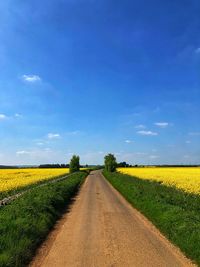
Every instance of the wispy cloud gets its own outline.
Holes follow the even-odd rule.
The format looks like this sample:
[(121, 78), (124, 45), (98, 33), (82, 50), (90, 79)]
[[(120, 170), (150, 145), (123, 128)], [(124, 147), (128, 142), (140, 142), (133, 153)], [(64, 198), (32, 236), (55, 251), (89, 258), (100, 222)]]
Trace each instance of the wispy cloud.
[(156, 132), (142, 130), (141, 131), (137, 131), (138, 134), (145, 136), (156, 136), (159, 134)]
[(14, 115), (8, 116), (5, 114), (1, 113), (0, 116), (0, 121), (6, 120), (9, 119), (15, 119), (20, 118), (23, 116), (21, 114), (15, 113)]
[(40, 156), (39, 157), (43, 155), (43, 156), (46, 155), (47, 155), (52, 152), (50, 148), (37, 149), (36, 147), (36, 149), (26, 150), (24, 150), (16, 151), (16, 155), (18, 156), (22, 156), (20, 157), (25, 156), (36, 157)]
[(149, 154), (145, 152), (136, 152), (132, 154), (135, 154), (133, 155), (140, 156), (147, 156)]
[(4, 114), (0, 114), (0, 121), (3, 120), (7, 119), (8, 117)]
[(23, 150), (21, 151), (17, 151), (16, 154), (19, 155), (27, 155), (33, 153), (31, 151), (27, 151)]
[(17, 113), (15, 113), (14, 116), (16, 118), (21, 118), (23, 116), (21, 114)]
[(194, 136), (199, 136), (200, 134), (200, 132), (189, 132), (189, 135)]
[(48, 133), (47, 137), (49, 138), (47, 139), (57, 139), (61, 137), (60, 134), (56, 133)]
[(195, 53), (200, 54), (200, 47), (198, 47), (195, 51)]
[(169, 123), (167, 122), (157, 122), (153, 124), (161, 128), (165, 128), (169, 126)]
[(70, 135), (74, 136), (72, 135), (78, 135), (82, 133), (80, 130), (73, 130), (75, 131), (70, 131), (65, 134)]
[(135, 142), (132, 140), (125, 140), (125, 143), (129, 144)]
[(160, 157), (157, 155), (150, 155), (149, 158), (152, 159), (156, 159)]
[(189, 140), (188, 140), (184, 143), (189, 144), (192, 142)]
[(44, 145), (44, 143), (42, 142), (37, 142), (36, 144), (40, 146)]
[(32, 83), (41, 81), (41, 80), (40, 76), (36, 75), (22, 75), (22, 77), (21, 77), (23, 81)]
[(147, 127), (145, 125), (141, 124), (137, 125), (134, 127), (137, 129), (145, 129)]

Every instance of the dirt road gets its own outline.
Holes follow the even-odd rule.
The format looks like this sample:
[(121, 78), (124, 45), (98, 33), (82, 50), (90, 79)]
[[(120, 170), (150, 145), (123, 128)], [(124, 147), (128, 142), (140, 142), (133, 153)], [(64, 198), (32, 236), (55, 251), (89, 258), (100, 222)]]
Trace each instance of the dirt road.
[(71, 208), (71, 211), (63, 217), (55, 229), (41, 248), (31, 267), (106, 267), (136, 267), (140, 266), (149, 267), (165, 267), (192, 266), (192, 264), (181, 254), (179, 250), (169, 243), (150, 222), (128, 204), (120, 194), (105, 180), (100, 171), (94, 171), (88, 177), (80, 192)]

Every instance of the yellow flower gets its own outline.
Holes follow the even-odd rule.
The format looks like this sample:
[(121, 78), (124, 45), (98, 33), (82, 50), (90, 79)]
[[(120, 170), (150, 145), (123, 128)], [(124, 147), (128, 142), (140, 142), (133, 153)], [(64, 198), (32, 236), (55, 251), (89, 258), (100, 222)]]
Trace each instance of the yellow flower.
[(22, 187), (27, 186), (31, 184), (37, 183), (41, 181), (49, 180), (62, 175), (69, 173), (69, 169), (65, 168), (51, 169), (42, 169), (35, 168), (31, 169), (0, 169), (0, 193), (12, 190), (20, 189), (18, 188)]
[(190, 193), (200, 194), (200, 167), (167, 167), (165, 168), (155, 167), (133, 168), (135, 167), (131, 168), (118, 168), (118, 171), (122, 173), (137, 177), (141, 179), (144, 179), (156, 181), (160, 182), (162, 184), (169, 186), (174, 186), (179, 189), (183, 190)]

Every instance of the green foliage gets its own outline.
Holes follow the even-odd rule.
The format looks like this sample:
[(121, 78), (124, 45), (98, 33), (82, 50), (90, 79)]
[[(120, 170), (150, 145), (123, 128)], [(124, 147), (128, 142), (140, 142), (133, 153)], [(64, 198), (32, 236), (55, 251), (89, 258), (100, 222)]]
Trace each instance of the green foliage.
[(115, 156), (113, 154), (109, 154), (105, 156), (104, 161), (105, 166), (105, 170), (109, 172), (114, 172), (116, 170), (117, 164)]
[(74, 196), (87, 174), (83, 172), (78, 172), (64, 180), (51, 184), (45, 185), (42, 187), (34, 188), (7, 206), (0, 208), (0, 267), (21, 267), (26, 266), (34, 254), (36, 249), (44, 239), (55, 223), (70, 202), (72, 197)]
[(79, 171), (80, 167), (80, 165), (79, 160), (80, 160), (79, 156), (73, 155), (72, 159), (71, 157), (70, 166), (70, 173), (73, 173)]
[(186, 193), (174, 187), (169, 187), (156, 182), (141, 179), (127, 175), (118, 173), (112, 173), (104, 171), (104, 174), (107, 179), (133, 206), (139, 210), (157, 226), (165, 235), (169, 239), (175, 244), (180, 247), (183, 252), (189, 257), (194, 260), (200, 265), (200, 200), (200, 196), (198, 195)]

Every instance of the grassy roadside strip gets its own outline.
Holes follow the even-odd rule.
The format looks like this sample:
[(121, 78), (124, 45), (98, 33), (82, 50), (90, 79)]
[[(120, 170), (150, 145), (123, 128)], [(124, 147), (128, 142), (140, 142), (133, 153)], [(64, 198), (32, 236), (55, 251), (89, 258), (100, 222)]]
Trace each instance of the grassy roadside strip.
[[(23, 187), (16, 192), (18, 193), (12, 194), (1, 200), (0, 201), (0, 209), (3, 206), (8, 204), (16, 199), (22, 195), (26, 193), (36, 187), (41, 187), (47, 185), (47, 184), (56, 183), (65, 179), (67, 179), (74, 174), (67, 173), (69, 174), (57, 176), (48, 180), (39, 182)], [(90, 172), (90, 170), (84, 170), (84, 172)]]
[(143, 180), (136, 177), (118, 173), (111, 173), (104, 171), (103, 173), (106, 178), (134, 207), (142, 212), (155, 226), (159, 228), (162, 233), (185, 253), (185, 255), (193, 260), (200, 266), (200, 196), (186, 193), (175, 188), (162, 185), (157, 182), (147, 180)]
[(26, 266), (34, 254), (36, 249), (43, 240), (66, 208), (66, 206), (70, 203), (71, 199), (76, 193), (83, 182), (88, 173), (86, 172), (79, 172), (72, 175), (67, 179), (52, 184), (48, 184), (38, 188), (34, 188), (29, 192), (25, 194), (7, 206), (1, 208), (0, 213), (0, 266), (3, 267), (13, 266), (18, 267)]

